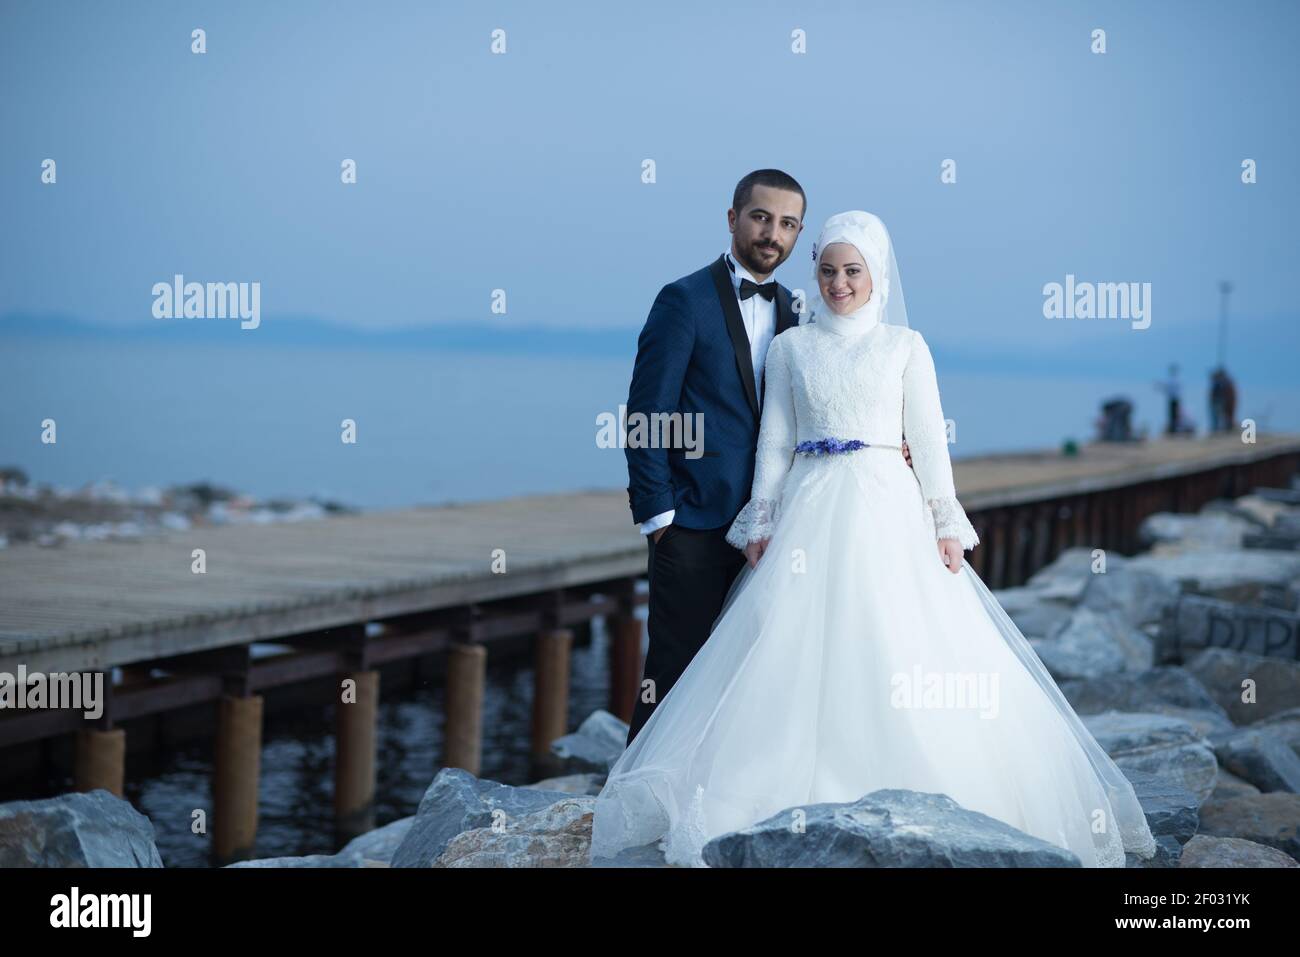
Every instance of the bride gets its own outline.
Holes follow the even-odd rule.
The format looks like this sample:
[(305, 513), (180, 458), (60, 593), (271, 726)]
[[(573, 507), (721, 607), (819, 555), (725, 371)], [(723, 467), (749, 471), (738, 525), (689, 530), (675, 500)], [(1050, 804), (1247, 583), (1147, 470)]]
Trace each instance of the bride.
[[(671, 864), (704, 866), (701, 849), (708, 840), (797, 806), (854, 800), (884, 787), (937, 793), (1076, 854), (1085, 867), (1124, 867), (1126, 850), (1150, 858), (1156, 845), (1131, 786), (1074, 713), (1031, 647), (963, 557), (979, 540), (956, 497), (932, 354), (920, 333), (909, 328), (892, 243), (883, 222), (871, 213), (851, 210), (828, 219), (813, 250), (816, 287), (803, 323), (772, 339), (765, 366), (766, 385), (751, 496), (726, 535), (750, 559), (731, 588), (709, 638), (612, 768), (594, 807), (592, 862), (657, 840)], [(905, 436), (913, 462), (910, 469), (897, 450)], [(968, 700), (953, 688), (981, 689)]]

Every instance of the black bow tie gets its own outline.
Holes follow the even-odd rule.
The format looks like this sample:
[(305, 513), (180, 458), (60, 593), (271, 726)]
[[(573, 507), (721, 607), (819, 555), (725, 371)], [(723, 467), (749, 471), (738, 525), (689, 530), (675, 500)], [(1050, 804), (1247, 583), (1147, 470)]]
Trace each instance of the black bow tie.
[(759, 284), (742, 277), (739, 289), (739, 297), (741, 301), (747, 300), (756, 293), (770, 302), (774, 299), (777, 288), (776, 281)]

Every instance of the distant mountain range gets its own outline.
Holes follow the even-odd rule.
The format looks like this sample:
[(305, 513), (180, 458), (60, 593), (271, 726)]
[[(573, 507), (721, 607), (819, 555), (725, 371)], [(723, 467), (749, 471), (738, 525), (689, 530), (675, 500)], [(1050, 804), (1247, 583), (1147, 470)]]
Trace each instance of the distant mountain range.
[[(82, 340), (223, 343), (230, 345), (455, 352), (620, 359), (632, 364), (641, 326), (603, 329), (521, 326), (504, 317), (480, 321), (439, 322), (416, 327), (371, 330), (312, 317), (290, 316), (263, 317), (258, 329), (242, 330), (237, 319), (150, 320), (127, 324), (88, 321), (68, 315), (9, 312), (0, 316), (0, 344), (14, 336), (58, 337)], [(1039, 335), (1035, 341), (1010, 345), (1005, 341), (946, 341), (944, 336), (927, 335), (941, 373), (1054, 375), (1133, 380), (1134, 388), (1149, 389), (1149, 383), (1164, 376), (1170, 361), (1180, 362), (1183, 382), (1198, 385), (1213, 364), (1217, 332), (1214, 322), (1183, 322), (1176, 328), (1153, 329), (1125, 334), (1118, 329), (1095, 329), (1088, 335), (1081, 326), (1059, 340)], [(1288, 388), (1300, 384), (1294, 360), (1300, 353), (1300, 321), (1284, 318), (1236, 320), (1229, 341), (1229, 369), (1239, 382)]]
[(0, 316), (0, 339), (14, 335), (29, 335), (122, 341), (192, 342), (339, 348), (417, 350), (506, 353), (530, 355), (634, 356), (639, 329), (588, 330), (568, 328), (520, 327), (503, 318), (498, 322), (446, 322), (411, 328), (370, 330), (314, 318), (263, 318), (257, 329), (242, 329), (237, 319), (172, 319), (123, 324), (93, 322), (64, 315), (35, 315), (11, 312)]

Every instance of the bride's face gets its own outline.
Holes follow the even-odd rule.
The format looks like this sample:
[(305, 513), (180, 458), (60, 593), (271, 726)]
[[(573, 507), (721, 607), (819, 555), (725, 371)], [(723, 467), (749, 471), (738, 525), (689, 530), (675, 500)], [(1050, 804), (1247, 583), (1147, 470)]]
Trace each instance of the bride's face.
[(830, 243), (821, 255), (818, 271), (818, 280), (821, 297), (836, 314), (849, 313), (867, 304), (873, 286), (871, 277), (861, 254), (856, 247), (848, 243)]

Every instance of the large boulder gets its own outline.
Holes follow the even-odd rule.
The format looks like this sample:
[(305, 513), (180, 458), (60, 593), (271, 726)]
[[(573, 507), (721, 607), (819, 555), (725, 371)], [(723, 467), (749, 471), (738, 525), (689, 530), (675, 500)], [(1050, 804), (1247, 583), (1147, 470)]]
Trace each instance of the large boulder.
[(703, 862), (714, 868), (759, 867), (1079, 867), (1081, 862), (1072, 852), (1027, 834), (989, 816), (963, 808), (946, 795), (887, 788), (873, 792), (853, 802), (817, 804), (784, 810), (750, 827), (714, 838), (703, 847)]
[(432, 867), (455, 836), (469, 830), (494, 825), (500, 827), (574, 796), (569, 793), (508, 786), (491, 780), (477, 778), (463, 769), (445, 767), (438, 774), (424, 795), (407, 833), (392, 856), (391, 867)]
[(1300, 863), (1281, 850), (1241, 838), (1196, 835), (1185, 847), (1179, 864), (1180, 868), (1300, 868)]
[(164, 866), (157, 848), (153, 824), (128, 802), (103, 789), (87, 792), (74, 792), (43, 800), (17, 801), (0, 805), (0, 868), (35, 867), (73, 868), (131, 868)]
[(1114, 611), (1097, 612), (1080, 606), (1062, 627), (1045, 639), (1029, 639), (1029, 643), (1056, 680), (1095, 679), (1128, 671), (1140, 671), (1150, 668), (1153, 662), (1152, 640)]
[(1069, 620), (1073, 613), (1073, 605), (1069, 602), (1045, 596), (1044, 589), (1029, 587), (1018, 587), (998, 590), (992, 594), (1023, 635), (1029, 638), (1044, 638), (1060, 630)]
[(256, 868), (279, 867), (312, 868), (342, 868), (385, 867), (390, 866), (391, 859), (415, 820), (414, 816), (400, 819), (356, 837), (335, 854), (321, 854), (253, 859), (229, 864), (227, 868)]
[(1252, 724), (1295, 709), (1300, 691), (1300, 662), (1290, 661), (1216, 648), (1203, 650), (1185, 664), (1186, 669), (1197, 678), (1237, 725)]
[(1300, 707), (1295, 707), (1275, 714), (1254, 723), (1253, 727), (1266, 728), (1283, 739), (1292, 750), (1300, 754)]
[(589, 863), (592, 821), (595, 799), (588, 796), (571, 796), (549, 806), (501, 824), (467, 830), (452, 838), (432, 866), (459, 868), (505, 867), (509, 868), (586, 867)]
[(1134, 628), (1161, 622), (1165, 608), (1177, 601), (1182, 591), (1176, 582), (1147, 570), (1137, 569), (1130, 567), (1091, 576), (1080, 602), (1081, 606), (1096, 612), (1114, 612)]
[(1300, 792), (1300, 759), (1281, 737), (1264, 728), (1252, 727), (1209, 736), (1221, 766), (1264, 792), (1283, 791)]
[(1092, 578), (1098, 574), (1112, 574), (1126, 567), (1130, 560), (1115, 552), (1105, 552), (1104, 573), (1093, 553), (1096, 549), (1080, 546), (1076, 546), (1064, 550), (1048, 565), (1038, 570), (1026, 583), (1027, 587), (1035, 591), (1041, 598), (1060, 600), (1073, 604), (1079, 601)]
[(607, 711), (598, 709), (590, 714), (575, 732), (561, 737), (552, 742), (550, 749), (564, 771), (568, 774), (590, 772), (606, 774), (625, 749), (629, 725)]
[(1187, 550), (1240, 547), (1244, 535), (1262, 530), (1262, 524), (1242, 513), (1235, 513), (1229, 510), (1216, 510), (1207, 505), (1206, 509), (1197, 514), (1160, 512), (1148, 516), (1139, 524), (1138, 539), (1146, 546), (1161, 545), (1174, 545)]
[(1275, 848), (1300, 861), (1300, 795), (1288, 792), (1273, 792), (1206, 802), (1201, 808), (1199, 833), (1212, 836), (1240, 838)]
[(1203, 735), (1218, 731), (1230, 731), (1235, 727), (1226, 712), (1192, 674), (1183, 668), (1174, 666), (1159, 666), (1142, 672), (1110, 675), (1095, 679), (1063, 681), (1058, 685), (1077, 714), (1095, 714), (1110, 710), (1161, 714), (1187, 721)]
[(558, 791), (570, 794), (585, 795), (598, 795), (603, 788), (606, 778), (604, 774), (592, 772), (573, 774), (539, 780), (526, 786), (532, 789)]
[(1220, 766), (1214, 790), (1207, 801), (1219, 801), (1238, 796), (1262, 793), (1259, 788)]
[(1157, 868), (1178, 866), (1184, 847), (1197, 832), (1199, 800), (1195, 794), (1164, 777), (1134, 769), (1127, 769), (1125, 775), (1132, 785), (1157, 846), (1157, 853), (1151, 858), (1145, 859), (1131, 853), (1126, 854), (1127, 866), (1138, 868)]
[(1300, 576), (1300, 553), (1293, 553), (1237, 548), (1223, 548), (1175, 554), (1148, 553), (1130, 559), (1125, 567), (1135, 571), (1148, 571), (1179, 587), (1182, 591), (1232, 601), (1253, 601), (1262, 591), (1279, 588), (1285, 589)]
[(1194, 794), (1198, 803), (1204, 802), (1213, 791), (1218, 770), (1215, 754), (1208, 740), (1188, 722), (1158, 714), (1105, 712), (1097, 715), (1080, 716), (1082, 721), (1101, 747), (1126, 774), (1131, 771), (1143, 771), (1157, 776)]
[(1295, 660), (1300, 649), (1300, 615), (1284, 609), (1262, 605), (1246, 605), (1194, 595), (1184, 595), (1168, 606), (1156, 642), (1156, 659), (1163, 662), (1181, 662), (1208, 648), (1221, 647), (1244, 653)]

